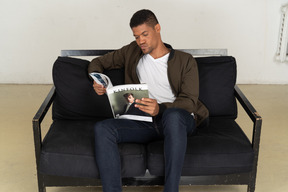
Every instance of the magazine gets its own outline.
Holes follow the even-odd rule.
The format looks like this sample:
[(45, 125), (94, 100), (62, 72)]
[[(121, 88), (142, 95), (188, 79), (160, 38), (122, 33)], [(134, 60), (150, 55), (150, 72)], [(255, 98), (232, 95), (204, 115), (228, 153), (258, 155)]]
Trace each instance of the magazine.
[(97, 84), (101, 84), (106, 88), (106, 92), (108, 97), (113, 114), (114, 118), (117, 119), (127, 119), (143, 121), (152, 122), (152, 116), (146, 113), (135, 107), (136, 102), (136, 99), (148, 98), (149, 97), (148, 88), (147, 84), (129, 84), (113, 86), (111, 81), (109, 77), (104, 74), (94, 72), (89, 74)]

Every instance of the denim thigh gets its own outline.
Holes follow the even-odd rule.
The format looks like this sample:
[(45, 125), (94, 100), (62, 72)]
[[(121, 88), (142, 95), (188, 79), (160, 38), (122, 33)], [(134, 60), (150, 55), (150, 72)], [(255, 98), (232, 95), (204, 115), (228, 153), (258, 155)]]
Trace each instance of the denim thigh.
[(154, 123), (150, 122), (136, 121), (132, 120), (120, 119), (108, 119), (103, 121), (99, 122), (95, 125), (94, 131), (96, 139), (100, 137), (104, 137), (109, 135), (114, 137), (115, 138), (117, 143), (146, 143), (159, 138), (159, 135), (156, 130), (154, 126)]

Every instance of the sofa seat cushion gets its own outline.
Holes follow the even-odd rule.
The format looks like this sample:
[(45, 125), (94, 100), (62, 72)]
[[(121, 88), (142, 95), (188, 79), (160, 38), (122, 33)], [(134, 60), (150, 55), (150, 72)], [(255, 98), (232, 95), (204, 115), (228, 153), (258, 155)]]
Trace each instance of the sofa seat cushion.
[[(254, 153), (250, 142), (241, 129), (234, 120), (221, 118), (211, 118), (209, 127), (199, 130), (194, 136), (188, 137), (186, 154), (182, 174), (184, 176), (209, 175), (214, 175), (235, 173), (248, 172), (252, 169)], [(152, 175), (160, 176), (164, 176), (164, 168), (163, 141), (155, 141), (157, 142), (150, 143), (147, 148), (148, 161), (147, 163), (149, 171)]]
[[(98, 168), (97, 168), (94, 155), (94, 136), (93, 129), (95, 122), (91, 121), (55, 120), (51, 126), (50, 129), (44, 139), (40, 159), (40, 172), (45, 174), (61, 176), (82, 177), (99, 178)], [(122, 164), (122, 177), (128, 177), (141, 176), (145, 174), (146, 170), (146, 162), (145, 158), (146, 154), (146, 149), (144, 145), (138, 144), (119, 144), (119, 148)]]

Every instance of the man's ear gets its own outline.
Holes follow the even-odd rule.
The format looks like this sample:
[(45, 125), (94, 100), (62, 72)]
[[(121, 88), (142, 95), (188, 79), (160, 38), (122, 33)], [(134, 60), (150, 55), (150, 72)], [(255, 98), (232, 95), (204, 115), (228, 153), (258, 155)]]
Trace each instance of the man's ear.
[(161, 27), (159, 23), (157, 24), (156, 24), (154, 28), (156, 32), (160, 33), (161, 29)]

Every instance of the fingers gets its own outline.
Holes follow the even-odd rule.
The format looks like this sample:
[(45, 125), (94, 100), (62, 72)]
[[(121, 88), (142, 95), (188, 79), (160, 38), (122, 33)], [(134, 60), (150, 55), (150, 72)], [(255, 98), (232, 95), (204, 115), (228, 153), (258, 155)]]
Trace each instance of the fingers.
[(99, 84), (97, 84), (94, 80), (93, 87), (95, 91), (98, 95), (102, 95), (106, 93), (106, 89), (103, 85)]
[[(141, 100), (137, 99), (136, 98), (136, 103), (139, 103), (134, 106), (140, 109), (140, 110), (145, 112), (151, 115), (152, 116), (156, 116), (159, 112), (159, 106), (157, 102), (157, 100), (149, 98), (142, 98)], [(140, 105), (141, 104), (143, 105)]]

